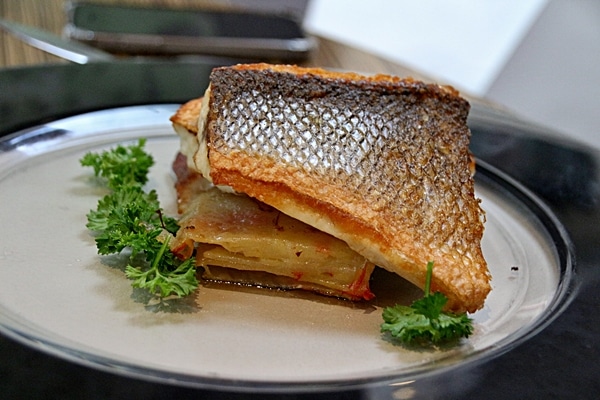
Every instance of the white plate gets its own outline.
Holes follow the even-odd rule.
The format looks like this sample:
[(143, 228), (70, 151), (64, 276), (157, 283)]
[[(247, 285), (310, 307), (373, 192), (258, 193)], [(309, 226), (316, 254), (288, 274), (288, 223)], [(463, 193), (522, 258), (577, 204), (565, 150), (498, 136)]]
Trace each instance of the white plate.
[(168, 119), (177, 107), (173, 104), (108, 110), (64, 119), (0, 141), (0, 331), (31, 346), (82, 364), (125, 375), (169, 383), (222, 389), (284, 391), (353, 387), (375, 383), (399, 383), (467, 363), (489, 359), (513, 347), (548, 324), (567, 304), (572, 273), (571, 248), (564, 230), (546, 207), (514, 182), (485, 166), (478, 168), (476, 191), (488, 216), (482, 247), (493, 277), (493, 289), (483, 309), (471, 316), (475, 319), (475, 335), (454, 347), (422, 350), (393, 344), (380, 334), (381, 306), (412, 300), (421, 291), (396, 278), (378, 274), (373, 285), (379, 300), (366, 304), (355, 304), (306, 294), (210, 285), (200, 288), (195, 296), (161, 306), (147, 306), (140, 292), (133, 290), (113, 258), (98, 257), (93, 240), (85, 227), (87, 211), (95, 207), (101, 193), (88, 182), (91, 171), (80, 167), (79, 160), (85, 152), (101, 150), (141, 137), (149, 138), (147, 148), (157, 160), (148, 186), (157, 189), (163, 206), (171, 213), (176, 205), (170, 164), (179, 146)]

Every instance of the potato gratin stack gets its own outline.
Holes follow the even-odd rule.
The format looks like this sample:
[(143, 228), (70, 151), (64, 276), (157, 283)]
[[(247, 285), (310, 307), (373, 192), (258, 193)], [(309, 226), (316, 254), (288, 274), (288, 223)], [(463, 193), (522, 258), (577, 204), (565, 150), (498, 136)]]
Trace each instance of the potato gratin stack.
[(448, 296), (448, 310), (471, 313), (481, 308), (490, 289), (490, 276), (481, 249), (484, 214), (474, 193), (474, 165), (469, 149), (470, 132), (466, 124), (469, 105), (453, 88), (382, 75), (372, 77), (289, 66), (254, 64), (214, 69), (204, 97), (185, 103), (171, 119), (181, 139), (181, 152), (175, 161), (181, 227), (171, 249), (182, 257), (195, 256), (197, 265), (204, 267), (204, 278), (274, 287), (307, 289), (355, 300), (372, 298), (368, 280), (375, 264), (401, 276), (420, 287), (424, 286), (427, 262), (435, 262), (431, 288)]

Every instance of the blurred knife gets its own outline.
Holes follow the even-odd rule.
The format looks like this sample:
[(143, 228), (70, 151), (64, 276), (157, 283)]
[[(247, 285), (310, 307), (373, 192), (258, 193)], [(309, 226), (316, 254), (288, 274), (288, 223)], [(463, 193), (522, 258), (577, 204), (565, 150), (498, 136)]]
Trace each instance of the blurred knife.
[[(64, 59), (80, 64), (87, 64), (93, 62), (110, 62), (124, 59), (104, 51), (74, 40), (63, 38), (50, 32), (11, 21), (8, 21), (0, 18), (0, 28), (26, 43), (45, 52), (52, 54)], [(249, 58), (203, 55), (180, 55), (182, 56), (160, 57), (146, 57), (142, 56), (126, 57), (126, 59), (136, 62), (164, 62), (169, 63), (176, 62), (181, 63), (231, 65), (238, 63), (243, 63), (252, 62)]]
[(28, 44), (41, 50), (67, 60), (80, 64), (85, 64), (90, 62), (107, 61), (114, 61), (115, 57), (108, 53), (79, 42), (64, 39), (57, 35), (46, 31), (14, 22), (0, 19), (0, 28), (13, 35)]

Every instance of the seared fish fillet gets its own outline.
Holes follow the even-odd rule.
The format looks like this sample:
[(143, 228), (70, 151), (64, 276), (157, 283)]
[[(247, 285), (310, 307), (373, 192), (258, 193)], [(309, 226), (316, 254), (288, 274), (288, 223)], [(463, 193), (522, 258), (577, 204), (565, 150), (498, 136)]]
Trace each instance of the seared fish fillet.
[(452, 88), (381, 75), (369, 77), (348, 73), (334, 73), (319, 69), (254, 64), (213, 69), (199, 118), (198, 146), (193, 157), (194, 168), (218, 185), (225, 185), (259, 200), (290, 216), (342, 240), (370, 261), (423, 288), (428, 260), (435, 263), (431, 290), (443, 292), (449, 299), (448, 310), (473, 312), (481, 308), (490, 289), (490, 277), (480, 244), (483, 233), (484, 213), (475, 197), (471, 155), (469, 149), (470, 132), (466, 124), (469, 104)]

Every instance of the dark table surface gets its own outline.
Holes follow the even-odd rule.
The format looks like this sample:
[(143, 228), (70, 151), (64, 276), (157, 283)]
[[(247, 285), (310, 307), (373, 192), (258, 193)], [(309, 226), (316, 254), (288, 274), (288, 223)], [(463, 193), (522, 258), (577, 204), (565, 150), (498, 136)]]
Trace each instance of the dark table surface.
[[(350, 399), (403, 398), (486, 398), (490, 399), (525, 398), (594, 399), (600, 394), (600, 258), (600, 154), (563, 139), (553, 133), (517, 120), (500, 112), (475, 105), (470, 123), (473, 134), (472, 149), (476, 156), (513, 176), (545, 201), (568, 230), (575, 246), (577, 290), (570, 305), (554, 322), (529, 340), (490, 361), (462, 367), (399, 387), (385, 385), (350, 391), (320, 394), (279, 394), (220, 392), (172, 386), (129, 378), (84, 367), (27, 347), (0, 335), (0, 398), (59, 398), (63, 399), (132, 398), (160, 399), (165, 398), (268, 399), (273, 398)], [(125, 62), (82, 66), (58, 65), (0, 70), (0, 134), (4, 135), (51, 120), (88, 111), (126, 105), (182, 102), (198, 95), (199, 89), (205, 86), (210, 65), (192, 65), (138, 64)]]

